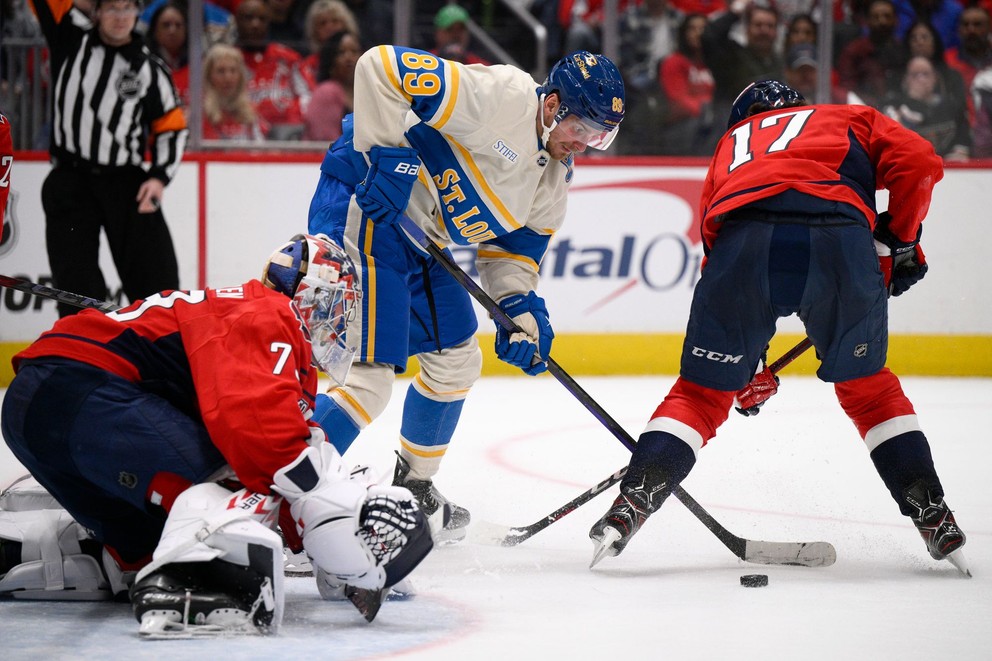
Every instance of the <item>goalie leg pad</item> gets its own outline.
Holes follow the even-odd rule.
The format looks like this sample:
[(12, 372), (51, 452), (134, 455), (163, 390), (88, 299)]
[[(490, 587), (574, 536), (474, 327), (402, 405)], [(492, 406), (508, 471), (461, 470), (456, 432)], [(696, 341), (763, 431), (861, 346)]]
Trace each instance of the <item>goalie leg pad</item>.
[(161, 540), (153, 556), (153, 562), (140, 571), (131, 592), (132, 607), (145, 636), (196, 635), (218, 631), (232, 633), (261, 630), (275, 633), (281, 623), (284, 601), (282, 539), (271, 528), (279, 499), (242, 490), (233, 494), (215, 483), (193, 485), (177, 498), (167, 519)]
[(94, 557), (83, 552), (79, 541), (89, 539), (89, 533), (62, 509), (13, 512), (0, 511), (0, 545), (17, 544), (20, 548), (20, 563), (6, 569), (0, 579), (0, 594), (8, 594), (21, 599), (69, 600), (107, 600), (112, 596), (109, 586), (98, 561)]

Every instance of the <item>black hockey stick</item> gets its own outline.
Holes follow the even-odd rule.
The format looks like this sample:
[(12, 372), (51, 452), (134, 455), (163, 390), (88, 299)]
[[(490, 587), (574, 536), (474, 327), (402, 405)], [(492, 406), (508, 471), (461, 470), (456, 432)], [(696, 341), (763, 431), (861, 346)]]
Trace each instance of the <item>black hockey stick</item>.
[(38, 296), (51, 299), (82, 308), (90, 308), (99, 310), (103, 312), (111, 312), (121, 308), (113, 303), (92, 298), (66, 291), (31, 282), (25, 279), (12, 277), (0, 274), (0, 286), (26, 292)]
[[(753, 542), (733, 535), (716, 520), (680, 486), (675, 486), (673, 493), (715, 536), (740, 558), (768, 564), (807, 564), (811, 566), (832, 564), (836, 556), (832, 546), (824, 541), (809, 544), (797, 543)], [(445, 268), (492, 317), (499, 324), (510, 333), (523, 332), (520, 328), (478, 284), (411, 220), (404, 215), (400, 215), (400, 226), (416, 243), (422, 247)], [(548, 355), (546, 359), (549, 372), (599, 420), (629, 451), (633, 452), (636, 444), (632, 437), (569, 375)], [(532, 534), (552, 523), (621, 479), (617, 477), (618, 472), (592, 489), (596, 492), (585, 499), (586, 493), (579, 497), (583, 501), (573, 506), (571, 502), (543, 521), (548, 522)], [(813, 552), (821, 554), (825, 560), (817, 563), (801, 562), (802, 550), (812, 547)], [(747, 559), (747, 545), (749, 544), (774, 544), (774, 549), (764, 548)]]

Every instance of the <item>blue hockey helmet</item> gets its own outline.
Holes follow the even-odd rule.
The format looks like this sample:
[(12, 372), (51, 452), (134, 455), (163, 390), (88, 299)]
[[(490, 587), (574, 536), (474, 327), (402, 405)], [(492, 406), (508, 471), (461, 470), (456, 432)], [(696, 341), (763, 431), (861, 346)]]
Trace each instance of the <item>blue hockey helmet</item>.
[(625, 111), (625, 99), (624, 84), (620, 73), (615, 64), (607, 57), (586, 51), (576, 51), (564, 57), (553, 66), (538, 92), (542, 97), (556, 92), (561, 102), (551, 128), (567, 116), (575, 115), (594, 133), (594, 137), (587, 142), (587, 146), (602, 150), (609, 147), (617, 133)]
[(732, 107), (728, 121), (728, 129), (732, 127), (739, 122), (755, 114), (769, 110), (808, 105), (807, 101), (802, 94), (785, 84), (774, 80), (769, 80), (751, 83), (739, 94)]
[(354, 349), (349, 347), (346, 340), (347, 327), (356, 315), (356, 305), (361, 297), (354, 263), (344, 250), (325, 235), (301, 235), (295, 236), (271, 255), (266, 263), (261, 280), (264, 285), (292, 299), (301, 320), (309, 332), (313, 359), (329, 377), (339, 385), (343, 385), (353, 359)]

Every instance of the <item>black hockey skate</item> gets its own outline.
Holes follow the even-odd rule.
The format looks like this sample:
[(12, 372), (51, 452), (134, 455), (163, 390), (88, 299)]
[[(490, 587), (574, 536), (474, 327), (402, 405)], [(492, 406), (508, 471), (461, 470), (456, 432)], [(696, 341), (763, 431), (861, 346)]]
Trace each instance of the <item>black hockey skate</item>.
[(468, 510), (453, 503), (443, 496), (434, 485), (432, 480), (418, 480), (409, 478), (410, 468), (409, 463), (398, 452), (392, 485), (406, 487), (417, 500), (421, 510), (427, 518), (435, 544), (445, 544), (458, 542), (465, 538), (471, 517)]
[(266, 631), (274, 616), (275, 600), (270, 578), (252, 569), (219, 560), (205, 562), (175, 563), (165, 565), (137, 581), (130, 590), (132, 609), (141, 626), (139, 633), (146, 637), (186, 637), (218, 635), (255, 634)]
[(964, 561), (958, 553), (955, 558), (949, 557), (965, 544), (966, 536), (957, 525), (954, 516), (941, 495), (934, 495), (921, 479), (908, 487), (903, 493), (904, 501), (915, 511), (910, 516), (925, 542), (930, 555), (937, 560), (949, 559), (962, 573), (971, 574), (958, 563)]
[(650, 470), (644, 472), (637, 483), (631, 484), (628, 476), (621, 485), (620, 493), (607, 513), (592, 526), (589, 535), (595, 546), (590, 568), (594, 567), (604, 557), (617, 555), (623, 551), (632, 537), (641, 527), (649, 516), (659, 508), (670, 493), (672, 488), (658, 471)]

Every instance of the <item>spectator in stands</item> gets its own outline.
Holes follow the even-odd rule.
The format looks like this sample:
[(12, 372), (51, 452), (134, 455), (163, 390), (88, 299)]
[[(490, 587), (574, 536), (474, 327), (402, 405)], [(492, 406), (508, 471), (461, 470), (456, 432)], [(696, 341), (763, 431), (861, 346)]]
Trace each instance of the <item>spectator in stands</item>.
[(895, 7), (891, 0), (870, 0), (867, 17), (868, 34), (853, 40), (839, 54), (837, 68), (839, 86), (854, 96), (850, 101), (880, 108), (890, 90), (899, 88), (901, 75), (904, 68), (905, 57), (901, 42), (895, 37), (896, 18)]
[(898, 39), (905, 40), (910, 27), (917, 21), (927, 22), (934, 27), (945, 45), (949, 47), (955, 47), (959, 44), (958, 31), (958, 25), (963, 3), (958, 0), (893, 0), (897, 15), (897, 26), (895, 32)]
[(441, 8), (434, 17), (434, 47), (431, 52), (443, 58), (467, 64), (479, 64), (488, 65), (491, 63), (468, 48), (472, 38), (467, 27), (469, 16), (468, 12), (461, 6), (454, 4), (448, 4)]
[[(716, 117), (727, 117), (738, 93), (752, 82), (772, 79), (780, 81), (784, 74), (784, 59), (776, 48), (776, 40), (778, 36), (779, 16), (773, 6), (750, 3), (746, 0), (734, 0), (728, 12), (711, 20), (707, 25), (702, 36), (702, 45), (704, 61), (714, 77), (714, 112)], [(746, 44), (742, 45), (730, 36), (732, 28), (742, 19)]]
[(947, 65), (961, 73), (966, 91), (970, 90), (974, 79), (977, 72), (988, 67), (992, 66), (992, 41), (990, 41), (990, 17), (987, 10), (979, 6), (973, 6), (964, 9), (960, 17), (958, 26), (959, 46), (947, 50), (946, 55)]
[(693, 14), (697, 13), (709, 17), (718, 12), (726, 11), (727, 5), (725, 0), (670, 0), (671, 5), (685, 15)]
[(304, 24), (306, 12), (309, 4), (308, 0), (264, 0), (269, 8), (270, 19), (269, 26), (269, 36), (271, 40), (294, 49), (303, 56), (308, 52), (308, 46), (304, 31)]
[(800, 44), (810, 44), (817, 45), (818, 27), (812, 16), (807, 13), (800, 13), (791, 17), (787, 23), (783, 47), (783, 51), (787, 56), (792, 48)]
[[(563, 52), (568, 53), (578, 50), (586, 50), (596, 53), (601, 51), (601, 31), (604, 18), (603, 0), (559, 0), (558, 9), (558, 19), (564, 34)], [(618, 0), (618, 14), (622, 15), (629, 7), (636, 4), (636, 0)]]
[[(213, 2), (202, 2), (203, 9), (204, 49), (213, 44), (222, 42), (227, 43), (233, 42), (234, 22), (231, 12)], [(154, 15), (165, 4), (174, 4), (180, 8), (184, 16), (188, 16), (188, 0), (152, 0), (145, 5), (136, 29), (139, 33), (147, 35)], [(74, 0), (78, 4), (81, 0)]]
[(248, 97), (247, 88), (247, 71), (241, 50), (225, 44), (215, 44), (206, 53), (203, 64), (203, 135), (204, 139), (259, 142), (264, 140), (267, 129)]
[(688, 14), (678, 26), (676, 50), (661, 62), (658, 76), (667, 104), (667, 116), (663, 132), (664, 136), (665, 153), (673, 155), (711, 155), (714, 145), (723, 132), (715, 127), (712, 103), (715, 85), (713, 75), (704, 63), (702, 51), (702, 35), (707, 23), (706, 15), (698, 14)]
[(638, 93), (658, 86), (657, 74), (660, 62), (675, 50), (679, 25), (683, 22), (681, 13), (671, 7), (668, 0), (644, 0), (639, 4), (629, 7), (621, 16), (619, 25), (620, 47), (620, 66), (624, 80), (628, 105), (634, 105)]
[(354, 34), (356, 38), (360, 38), (359, 26), (355, 16), (345, 3), (340, 0), (315, 0), (308, 9), (304, 22), (304, 32), (308, 45), (310, 53), (304, 60), (302, 66), (305, 75), (311, 80), (318, 81), (317, 74), (319, 55), (322, 46), (334, 34), (345, 31)]
[(934, 66), (938, 76), (938, 92), (946, 98), (947, 102), (959, 105), (963, 113), (968, 111), (967, 94), (962, 75), (947, 65), (944, 54), (944, 46), (939, 35), (933, 26), (923, 21), (916, 21), (909, 29), (906, 34), (905, 45), (905, 56), (907, 61), (914, 56), (922, 56), (928, 58)]
[(972, 123), (973, 149), (972, 156), (976, 158), (992, 158), (992, 64), (976, 73), (973, 79), (971, 90), (974, 101), (974, 119)]
[(882, 109), (884, 113), (931, 142), (937, 154), (949, 161), (965, 160), (969, 157), (972, 143), (966, 114), (962, 105), (954, 103), (940, 89), (938, 71), (930, 59), (923, 56), (913, 56), (907, 64), (900, 89), (889, 96)]
[(301, 70), (302, 57), (289, 47), (271, 41), (268, 33), (269, 9), (264, 0), (242, 0), (236, 10), (235, 16), (238, 35), (237, 46), (241, 49), (249, 72), (248, 95), (262, 119), (271, 126), (268, 138), (276, 141), (302, 138), (304, 127), (303, 113), (309, 101), (312, 86)]
[(363, 51), (358, 39), (352, 32), (342, 31), (331, 36), (321, 48), (317, 73), (317, 84), (305, 115), (306, 130), (304, 136), (308, 140), (318, 140), (330, 143), (337, 139), (342, 133), (341, 121), (345, 115), (353, 111), (353, 93), (356, 64)]
[(784, 82), (789, 86), (802, 94), (809, 101), (815, 100), (818, 81), (818, 65), (816, 47), (810, 43), (799, 43), (791, 47), (786, 56), (786, 65)]
[(169, 0), (160, 5), (150, 16), (146, 38), (147, 45), (152, 52), (165, 62), (172, 72), (173, 81), (184, 104), (188, 103), (189, 74), (188, 67), (187, 15), (185, 3)]

